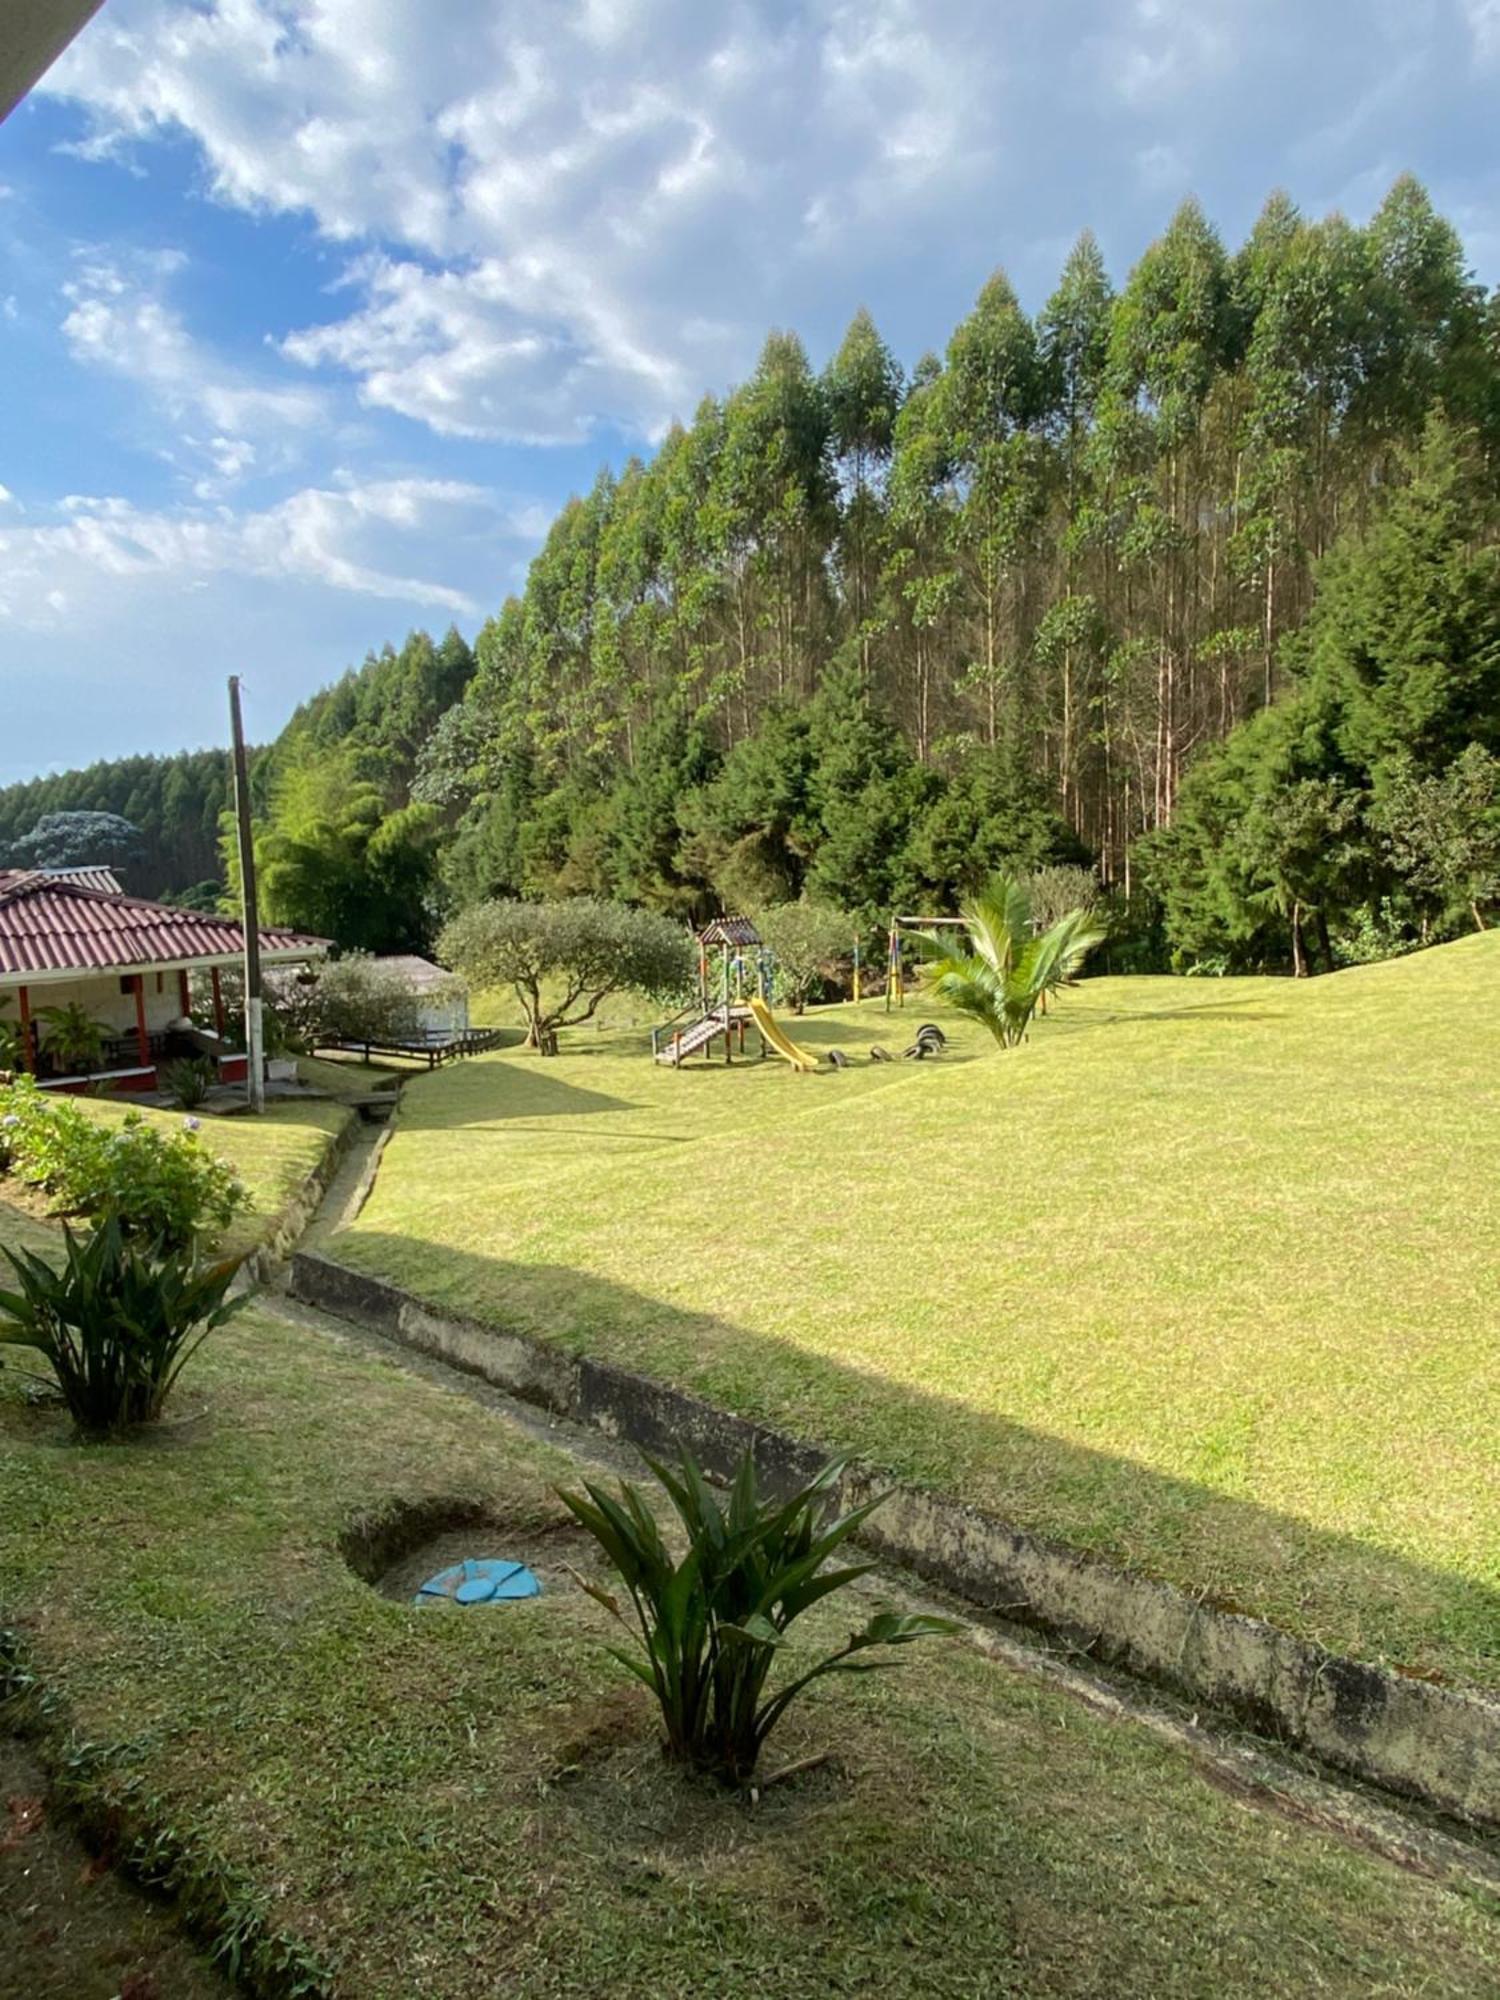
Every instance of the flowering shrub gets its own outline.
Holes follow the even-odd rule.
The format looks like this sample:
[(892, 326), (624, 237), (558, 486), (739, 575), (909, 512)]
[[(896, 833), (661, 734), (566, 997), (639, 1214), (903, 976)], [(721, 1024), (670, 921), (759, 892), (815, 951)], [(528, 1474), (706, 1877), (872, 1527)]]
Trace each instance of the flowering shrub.
[(168, 1249), (188, 1245), (203, 1235), (216, 1235), (250, 1202), (234, 1169), (202, 1147), (197, 1118), (185, 1118), (179, 1132), (165, 1132), (132, 1109), (114, 1129), (89, 1117), (76, 1103), (41, 1092), (29, 1078), (0, 1088), (0, 1163), (26, 1184), (46, 1190), (60, 1212), (88, 1217), (114, 1216), (125, 1234), (152, 1239)]

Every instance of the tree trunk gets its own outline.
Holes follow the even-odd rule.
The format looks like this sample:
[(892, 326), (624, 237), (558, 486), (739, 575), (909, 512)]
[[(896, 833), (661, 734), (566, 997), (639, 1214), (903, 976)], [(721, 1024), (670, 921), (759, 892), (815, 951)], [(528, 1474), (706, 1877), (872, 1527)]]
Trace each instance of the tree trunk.
[(1328, 926), (1325, 910), (1320, 905), (1316, 914), (1316, 921), (1319, 943), (1325, 959), (1327, 970), (1331, 972), (1336, 969), (1336, 961)]

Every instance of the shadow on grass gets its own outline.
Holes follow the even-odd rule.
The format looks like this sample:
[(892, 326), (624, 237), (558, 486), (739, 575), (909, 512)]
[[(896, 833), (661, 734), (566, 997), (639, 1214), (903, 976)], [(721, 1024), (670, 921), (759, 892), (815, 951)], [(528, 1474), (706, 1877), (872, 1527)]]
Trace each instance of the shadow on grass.
[[(691, 1313), (594, 1275), (558, 1265), (523, 1265), (476, 1253), (416, 1246), (404, 1236), (362, 1230), (327, 1247), (336, 1262), (356, 1250), (358, 1268), (494, 1329), (548, 1342), (665, 1381), (722, 1408), (968, 1502), (964, 1467), (985, 1471), (984, 1507), (1013, 1524), (1127, 1566), (1225, 1609), (1266, 1617), (1336, 1651), (1438, 1679), (1495, 1688), (1500, 1681), (1500, 1593), (1478, 1581), (1291, 1515), (981, 1411), (948, 1396), (901, 1383), (708, 1315)], [(940, 1481), (930, 1469), (937, 1458), (948, 1468)]]
[(559, 1074), (551, 1058), (533, 1057), (526, 1060), (484, 1064), (443, 1073), (432, 1088), (405, 1093), (400, 1114), (400, 1129), (405, 1132), (436, 1131), (481, 1124), (631, 1111), (640, 1108), (634, 1101), (576, 1084)]

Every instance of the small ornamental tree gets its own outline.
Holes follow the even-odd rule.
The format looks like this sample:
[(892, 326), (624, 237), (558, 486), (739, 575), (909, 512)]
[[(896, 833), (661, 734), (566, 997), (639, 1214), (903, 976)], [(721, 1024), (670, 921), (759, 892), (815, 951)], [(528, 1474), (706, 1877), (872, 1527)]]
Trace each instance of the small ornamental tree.
[(777, 994), (799, 1015), (824, 979), (834, 976), (851, 955), (858, 926), (856, 920), (834, 907), (803, 898), (799, 902), (776, 905), (764, 911), (757, 920), (762, 939), (774, 957)]
[(289, 1041), (304, 1049), (340, 1043), (401, 1043), (419, 1036), (421, 1008), (418, 995), (400, 971), (361, 953), (318, 964), (312, 976), (281, 981), (275, 1006)]
[(632, 990), (662, 1002), (689, 991), (694, 975), (694, 950), (687, 931), (663, 916), (592, 898), (581, 897), (550, 903), (491, 901), (477, 905), (450, 922), (439, 939), (438, 954), (476, 989), (509, 986), (514, 990), (526, 1015), (528, 1047), (550, 1051), (558, 1030), (591, 1020), (604, 998), (617, 991)]

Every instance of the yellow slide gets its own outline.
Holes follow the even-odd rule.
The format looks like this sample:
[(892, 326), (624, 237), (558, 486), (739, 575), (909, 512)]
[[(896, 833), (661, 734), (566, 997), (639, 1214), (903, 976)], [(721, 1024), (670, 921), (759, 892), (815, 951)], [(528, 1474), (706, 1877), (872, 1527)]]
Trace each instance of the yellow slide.
[(800, 1072), (811, 1072), (817, 1068), (818, 1057), (793, 1042), (777, 1022), (766, 1003), (761, 998), (752, 998), (749, 1003), (756, 1026), (769, 1046)]

